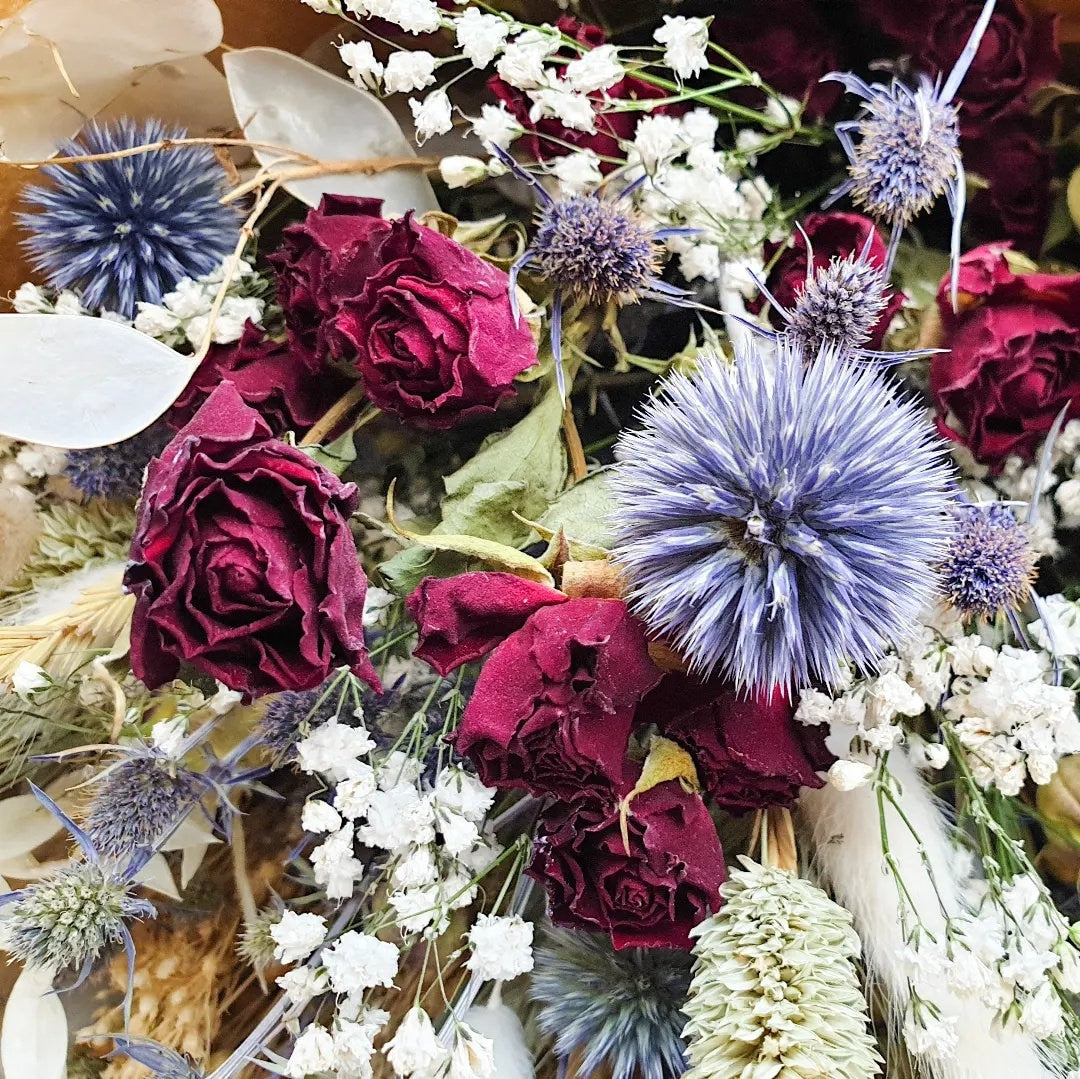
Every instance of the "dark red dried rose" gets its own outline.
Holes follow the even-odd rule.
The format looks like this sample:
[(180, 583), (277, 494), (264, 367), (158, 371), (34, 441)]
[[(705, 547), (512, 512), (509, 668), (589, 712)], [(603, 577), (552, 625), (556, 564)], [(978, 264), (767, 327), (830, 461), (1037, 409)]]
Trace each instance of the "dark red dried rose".
[(658, 683), (662, 673), (651, 663), (645, 632), (620, 599), (573, 599), (540, 609), (496, 648), (484, 666), (454, 739), (455, 749), (473, 762), (482, 781), (490, 787), (524, 787), (537, 794), (571, 797), (590, 786), (609, 790), (621, 775), (636, 707), (644, 695)]
[[(647, 115), (681, 115), (686, 107), (657, 105), (650, 111), (605, 111), (605, 102), (658, 100), (671, 96), (669, 91), (629, 74), (607, 89), (588, 94), (596, 109), (596, 131), (589, 132), (568, 128), (555, 118), (544, 118), (534, 122), (529, 117), (531, 102), (527, 94), (496, 76), (489, 79), (487, 86), (527, 132), (517, 144), (536, 161), (545, 161), (566, 155), (577, 149), (590, 149), (603, 159), (609, 157), (620, 158), (625, 155), (619, 143), (633, 140), (640, 117)], [(581, 44), (594, 48), (605, 43), (606, 35), (602, 29), (564, 15), (557, 23), (558, 29)], [(563, 49), (554, 58), (569, 61), (579, 54)], [(615, 167), (610, 163), (602, 163), (601, 169), (606, 172)]]
[(323, 366), (307, 348), (290, 336), (284, 341), (276, 341), (266, 336), (263, 330), (248, 322), (238, 343), (212, 346), (187, 386), (165, 417), (169, 426), (177, 431), (189, 422), (214, 389), (223, 381), (231, 381), (245, 403), (256, 409), (276, 436), (291, 430), (302, 436), (348, 388), (349, 381)]
[(407, 611), (419, 627), (418, 642), (412, 655), (431, 665), (443, 677), (461, 665), (484, 656), (522, 626), (530, 615), (542, 607), (564, 602), (568, 597), (559, 591), (508, 573), (474, 572), (443, 579), (431, 577), (425, 579), (406, 601)]
[(528, 873), (545, 886), (549, 897), (549, 913), (553, 923), (578, 929), (610, 932), (615, 947), (689, 947), (689, 931), (720, 906), (719, 888), (726, 878), (723, 853), (714, 824), (700, 796), (684, 792), (676, 781), (665, 782), (633, 798), (627, 818), (629, 851), (624, 845), (620, 829), (619, 798), (630, 790), (641, 769), (629, 768), (616, 795), (590, 794), (548, 807), (540, 818)]
[(379, 253), (382, 243), (390, 233), (391, 223), (380, 216), (381, 200), (337, 195), (324, 195), (318, 208), (308, 212), (303, 221), (283, 229), (281, 247), (267, 258), (276, 271), (277, 294), (284, 311), (286, 323), (296, 339), (319, 359), (341, 358), (349, 347), (336, 336), (334, 318), (342, 301), (359, 295), (367, 280), (381, 264)]
[(680, 673), (669, 674), (645, 700), (638, 712), (638, 723), (655, 723), (662, 735), (681, 744), (693, 757), (704, 793), (720, 805), (733, 811), (794, 804), (802, 787), (820, 788), (825, 784), (816, 772), (829, 767), (834, 759), (824, 745), (825, 728), (804, 726), (794, 719), (795, 705), (780, 693), (747, 697), (722, 684), (703, 682)]
[(977, 460), (999, 471), (1010, 454), (1031, 461), (1060, 410), (1068, 404), (1068, 418), (1080, 417), (1080, 274), (1066, 275), (1016, 272), (1009, 264), (1007, 244), (993, 244), (974, 249), (960, 260), (958, 313), (952, 312), (946, 279), (939, 290), (938, 303), (945, 329), (948, 352), (934, 356), (931, 362), (931, 385), (938, 411), (938, 426), (941, 433), (967, 446)]
[(443, 429), (492, 411), (500, 401), (514, 394), (514, 378), (537, 361), (536, 346), (526, 322), (515, 319), (510, 303), (508, 275), (455, 241), (416, 222), (411, 213), (390, 223), (390, 233), (378, 243), (378, 261), (358, 294), (342, 300), (334, 317), (335, 333), (352, 348), (367, 397), (379, 407), (426, 426)]
[(277, 691), (314, 689), (338, 666), (347, 666), (375, 687), (379, 681), (365, 650), (362, 619), (366, 584), (348, 522), (359, 501), (355, 485), (343, 483), (300, 450), (272, 438), (269, 426), (242, 398), (233, 384), (226, 382), (212, 393), (193, 419), (148, 466), (124, 586), (136, 597), (131, 636), (131, 666), (151, 689), (177, 676), (182, 662), (251, 697)]
[[(854, 213), (810, 213), (801, 224), (809, 239), (813, 250), (815, 268), (825, 268), (833, 257), (845, 258), (862, 251), (868, 237), (873, 237), (868, 254), (869, 262), (884, 267), (887, 251), (886, 245), (870, 218)], [(791, 237), (791, 241), (774, 263), (767, 282), (770, 290), (779, 303), (787, 309), (792, 307), (806, 280), (807, 260), (806, 243), (797, 229)], [(866, 345), (869, 349), (880, 349), (890, 323), (904, 303), (903, 293), (893, 292), (887, 306)], [(780, 244), (766, 244), (766, 263), (775, 255)], [(772, 309), (769, 317), (776, 327), (783, 327), (783, 319)]]

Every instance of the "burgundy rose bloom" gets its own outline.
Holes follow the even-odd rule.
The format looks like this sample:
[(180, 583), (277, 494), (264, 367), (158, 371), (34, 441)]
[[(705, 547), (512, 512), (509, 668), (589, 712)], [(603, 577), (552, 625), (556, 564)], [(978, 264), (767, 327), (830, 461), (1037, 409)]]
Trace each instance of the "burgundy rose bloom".
[(656, 947), (689, 948), (689, 931), (720, 906), (719, 889), (726, 877), (723, 853), (714, 824), (700, 796), (684, 792), (676, 781), (665, 782), (633, 798), (628, 817), (629, 852), (620, 833), (619, 797), (630, 790), (641, 768), (631, 768), (617, 796), (590, 794), (548, 807), (540, 818), (528, 873), (548, 889), (550, 917), (554, 923), (578, 929), (610, 932), (615, 948)]
[(304, 434), (348, 388), (348, 381), (325, 367), (303, 345), (291, 338), (279, 343), (267, 337), (262, 330), (248, 321), (239, 342), (212, 347), (183, 392), (166, 415), (167, 424), (176, 431), (188, 423), (215, 388), (223, 381), (231, 381), (246, 404), (256, 409), (267, 422), (273, 434), (280, 435), (287, 431)]
[(1051, 209), (1050, 185), (1053, 175), (1052, 156), (1030, 130), (1030, 122), (1019, 119), (996, 124), (989, 139), (962, 140), (965, 169), (969, 176), (978, 176), (988, 183), (990, 187), (975, 192), (965, 217), (965, 224), (973, 235), (986, 240), (1008, 236), (1018, 248), (1034, 256), (1040, 252)]
[[(711, 24), (710, 37), (759, 74), (770, 87), (792, 98), (806, 102), (807, 115), (820, 119), (839, 99), (844, 90), (836, 83), (820, 83), (821, 76), (845, 66), (838, 37), (808, 0), (747, 0), (730, 13), (718, 13)], [(756, 106), (764, 106), (764, 99), (757, 93)]]
[[(802, 223), (813, 249), (815, 269), (827, 267), (833, 257), (844, 258), (861, 252), (868, 237), (873, 236), (868, 256), (871, 263), (884, 267), (887, 250), (886, 245), (870, 218), (856, 213), (810, 213)], [(783, 307), (790, 309), (805, 283), (807, 268), (806, 243), (797, 229), (793, 234), (792, 241), (777, 258), (767, 282), (773, 295)], [(881, 348), (884, 336), (892, 319), (903, 304), (903, 294), (894, 292), (890, 296), (887, 306), (865, 347), (876, 350)], [(766, 263), (774, 256), (780, 244), (766, 244)], [(785, 324), (775, 310), (770, 310), (770, 319), (779, 329)]]
[[(531, 101), (525, 92), (512, 86), (496, 75), (488, 80), (488, 87), (527, 132), (518, 143), (535, 161), (546, 161), (569, 154), (575, 149), (590, 149), (602, 158), (623, 156), (619, 143), (632, 140), (641, 117), (648, 114), (640, 111), (621, 112), (601, 111), (607, 101), (634, 100), (656, 100), (670, 96), (669, 91), (628, 75), (609, 88), (588, 94), (596, 109), (596, 131), (588, 132), (568, 128), (555, 118), (544, 118), (534, 122), (529, 117)], [(600, 27), (584, 23), (564, 15), (557, 22), (558, 29), (581, 44), (594, 48), (605, 43), (606, 35)], [(681, 106), (656, 106), (651, 114), (681, 115), (686, 109)], [(565, 50), (556, 53), (556, 59), (572, 60), (579, 54)], [(601, 164), (602, 171), (610, 171), (613, 165)]]
[(337, 195), (324, 195), (318, 208), (309, 211), (304, 220), (283, 230), (281, 247), (267, 258), (276, 271), (277, 294), (284, 311), (286, 323), (298, 342), (321, 361), (328, 357), (340, 358), (347, 347), (335, 334), (334, 318), (342, 301), (359, 295), (367, 280), (381, 264), (379, 249), (391, 231), (391, 222), (380, 217), (381, 200)]
[(367, 397), (379, 407), (429, 427), (443, 429), (492, 411), (503, 399), (514, 394), (513, 379), (536, 362), (536, 347), (526, 322), (516, 322), (510, 306), (508, 276), (455, 241), (416, 222), (411, 214), (390, 223), (390, 233), (379, 245), (379, 262), (356, 297), (342, 301), (334, 320), (337, 334), (353, 348)]
[(482, 781), (490, 787), (523, 787), (539, 795), (554, 794), (567, 799), (590, 787), (610, 790), (620, 777), (637, 704), (662, 676), (650, 660), (644, 631), (621, 600), (574, 598), (560, 604), (542, 607), (496, 648), (484, 666), (454, 738), (455, 749), (473, 762)]
[(959, 313), (953, 313), (948, 297), (948, 282), (942, 282), (937, 301), (947, 333), (946, 344), (950, 351), (931, 358), (931, 387), (939, 413), (937, 423), (940, 433), (967, 446), (979, 461), (999, 471), (1009, 454), (1031, 461), (1061, 408), (1067, 404), (1069, 418), (1080, 416), (1080, 275), (1020, 274), (1010, 269), (1006, 244), (980, 246), (961, 258), (959, 280)]
[(562, 592), (508, 573), (475, 572), (444, 579), (429, 577), (406, 599), (407, 612), (419, 626), (419, 637), (413, 655), (425, 661), (443, 676), (462, 665), (485, 655), (503, 640), (522, 627), (529, 616), (542, 607), (564, 602), (567, 598)]
[[(961, 133), (993, 143), (997, 133), (989, 126), (1003, 117), (1025, 112), (1032, 91), (1056, 78), (1060, 67), (1054, 19), (1016, 0), (998, 0), (980, 46), (959, 90)], [(901, 44), (904, 51), (911, 54), (919, 69), (933, 75), (950, 72), (963, 49), (981, 12), (984, 0), (915, 0), (901, 5), (894, 0), (860, 0), (865, 19)]]
[(732, 811), (792, 805), (803, 787), (820, 788), (825, 784), (816, 771), (828, 768), (835, 759), (824, 746), (826, 728), (805, 726), (794, 719), (795, 705), (777, 691), (770, 697), (748, 698), (721, 684), (700, 681), (680, 673), (668, 675), (643, 703), (638, 714), (639, 722), (655, 723), (664, 736), (681, 744), (693, 757), (704, 792), (718, 804)]
[(131, 667), (151, 689), (177, 676), (182, 662), (252, 697), (283, 690), (306, 690), (318, 686), (334, 668), (345, 665), (376, 688), (379, 681), (365, 650), (362, 620), (366, 583), (347, 521), (359, 502), (355, 486), (343, 483), (301, 451), (272, 438), (269, 424), (244, 402), (236, 387), (225, 381), (209, 398), (193, 419), (148, 466), (124, 587), (137, 598), (132, 622)]

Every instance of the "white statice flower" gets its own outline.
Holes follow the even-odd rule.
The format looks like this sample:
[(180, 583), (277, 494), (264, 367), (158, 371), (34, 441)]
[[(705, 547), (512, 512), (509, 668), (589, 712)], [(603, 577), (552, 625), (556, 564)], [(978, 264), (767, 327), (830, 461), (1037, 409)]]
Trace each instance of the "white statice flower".
[(483, 13), (477, 8), (470, 6), (464, 10), (456, 20), (455, 25), (457, 45), (462, 55), (471, 62), (474, 67), (481, 69), (488, 67), (505, 43), (512, 24), (496, 15)]
[(399, 1025), (394, 1035), (384, 1046), (383, 1052), (395, 1075), (403, 1078), (413, 1076), (423, 1077), (437, 1075), (448, 1063), (450, 1055), (449, 1050), (443, 1046), (435, 1032), (432, 1022), (426, 1011), (417, 1006), (409, 1011)]
[(353, 853), (354, 831), (352, 825), (347, 825), (336, 832), (330, 834), (324, 842), (312, 850), (311, 859), (315, 882), (324, 888), (328, 899), (345, 899), (351, 896), (356, 882), (364, 872), (364, 864)]
[(356, 831), (358, 840), (367, 846), (397, 852), (415, 845), (429, 844), (435, 840), (434, 811), (431, 798), (422, 794), (412, 783), (403, 782), (388, 790), (378, 790), (372, 794), (365, 823)]
[(339, 45), (338, 50), (342, 61), (347, 67), (350, 79), (359, 87), (378, 92), (384, 71), (384, 66), (375, 55), (369, 41), (346, 42)]
[(309, 912), (300, 913), (288, 909), (283, 912), (280, 920), (269, 927), (269, 935), (275, 944), (274, 957), (279, 961), (286, 964), (292, 964), (308, 958), (325, 940), (327, 930), (325, 918)]
[(548, 117), (556, 118), (564, 127), (585, 132), (594, 132), (596, 118), (592, 102), (589, 98), (560, 86), (530, 90), (528, 94), (532, 102), (529, 112), (529, 118), (534, 123)]
[(450, 189), (458, 189), (465, 188), (485, 178), (488, 174), (488, 169), (484, 161), (472, 156), (462, 155), (448, 155), (439, 161), (440, 176)]
[(302, 1032), (297, 1039), (285, 1068), (284, 1075), (290, 1079), (305, 1079), (305, 1077), (333, 1070), (336, 1063), (337, 1057), (331, 1033), (323, 1027), (311, 1025)]
[(386, 63), (383, 81), (386, 93), (410, 92), (423, 89), (435, 82), (435, 66), (436, 60), (433, 54), (424, 50), (403, 50), (390, 55)]
[(618, 48), (613, 45), (601, 45), (590, 49), (579, 58), (572, 61), (566, 65), (563, 74), (564, 79), (576, 92), (587, 93), (607, 89), (619, 82), (625, 75), (625, 71), (618, 58)]
[(827, 777), (829, 784), (835, 789), (842, 792), (847, 792), (867, 785), (873, 777), (874, 768), (865, 762), (841, 759), (834, 762), (828, 770)]
[(551, 174), (555, 176), (564, 192), (571, 194), (580, 194), (595, 188), (603, 181), (603, 175), (600, 168), (600, 160), (597, 154), (591, 150), (584, 149), (558, 157), (549, 166)]
[(342, 826), (342, 819), (338, 812), (328, 802), (315, 798), (306, 801), (301, 814), (301, 823), (305, 831), (315, 834), (339, 831)]
[(452, 112), (449, 98), (444, 90), (439, 89), (434, 91), (421, 101), (410, 98), (409, 103), (416, 129), (416, 139), (419, 144), (434, 136), (450, 131), (452, 127)]
[(481, 108), (481, 115), (472, 121), (472, 132), (486, 148), (496, 147), (505, 150), (519, 137), (524, 133), (524, 129), (519, 121), (502, 105), (485, 104)]
[(391, 942), (383, 941), (372, 935), (351, 930), (338, 937), (322, 954), (322, 961), (334, 992), (345, 995), (355, 995), (376, 986), (391, 987), (398, 971), (399, 955), (397, 946)]
[(449, 1068), (446, 1074), (446, 1079), (494, 1079), (495, 1074), (494, 1051), (493, 1041), (461, 1023), (455, 1031), (455, 1041)]
[(708, 22), (704, 19), (664, 15), (663, 25), (654, 32), (654, 40), (666, 46), (663, 62), (681, 79), (693, 78), (708, 65), (706, 51), (709, 40)]
[(1053, 594), (1042, 599), (1044, 616), (1028, 624), (1028, 629), (1040, 647), (1047, 651), (1053, 651), (1059, 657), (1080, 657), (1080, 604), (1074, 601), (1070, 601), (1060, 594)]
[(24, 699), (28, 699), (34, 694), (52, 685), (52, 679), (42, 667), (29, 661), (24, 660), (19, 662), (12, 676), (11, 683), (12, 689), (17, 696)]
[(386, 0), (378, 5), (378, 9), (373, 11), (371, 3), (367, 5), (372, 14), (395, 24), (410, 34), (421, 34), (432, 33), (438, 30), (440, 25), (439, 9), (435, 0)]
[(362, 819), (367, 813), (377, 788), (374, 769), (369, 765), (361, 762), (349, 778), (338, 783), (334, 793), (333, 806), (345, 818), (351, 820)]
[(307, 966), (298, 966), (277, 977), (276, 984), (282, 989), (291, 1005), (298, 1008), (304, 1006), (313, 999), (326, 991), (328, 987), (328, 979), (325, 971)]
[(533, 925), (516, 915), (502, 917), (480, 913), (468, 934), (471, 952), (466, 966), (484, 981), (508, 981), (533, 969)]
[(375, 747), (375, 743), (366, 729), (359, 726), (349, 726), (332, 720), (317, 727), (297, 744), (298, 765), (305, 772), (322, 774), (333, 782), (340, 782), (363, 773), (362, 763), (357, 759), (368, 753)]

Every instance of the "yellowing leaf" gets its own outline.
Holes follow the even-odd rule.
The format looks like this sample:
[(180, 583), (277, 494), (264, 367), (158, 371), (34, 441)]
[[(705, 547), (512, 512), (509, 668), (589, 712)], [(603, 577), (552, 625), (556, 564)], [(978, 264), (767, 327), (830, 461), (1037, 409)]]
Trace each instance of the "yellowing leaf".
[(629, 854), (628, 818), (631, 802), (636, 796), (649, 790), (661, 783), (676, 780), (687, 793), (698, 793), (701, 788), (694, 761), (684, 748), (671, 740), (655, 735), (651, 741), (649, 751), (640, 776), (634, 787), (620, 802), (620, 826), (625, 849)]

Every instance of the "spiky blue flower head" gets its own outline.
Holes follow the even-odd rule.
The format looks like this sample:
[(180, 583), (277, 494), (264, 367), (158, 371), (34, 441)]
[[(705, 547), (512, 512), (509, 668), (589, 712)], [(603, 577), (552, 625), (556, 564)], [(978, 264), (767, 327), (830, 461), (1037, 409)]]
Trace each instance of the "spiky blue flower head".
[(1026, 602), (1035, 576), (1038, 557), (1032, 546), (1028, 531), (1017, 519), (1009, 507), (996, 503), (982, 505), (960, 504), (953, 509), (954, 529), (947, 552), (937, 567), (941, 580), (941, 590), (952, 606), (965, 615), (986, 619), (1016, 608)]
[(892, 228), (886, 269), (891, 269), (900, 235), (915, 217), (929, 209), (943, 194), (947, 196), (953, 217), (951, 252), (953, 271), (953, 302), (955, 307), (956, 272), (965, 195), (964, 169), (959, 151), (959, 113), (953, 99), (976, 54), (994, 9), (995, 0), (987, 0), (960, 56), (944, 82), (920, 74), (913, 88), (894, 78), (889, 84), (869, 84), (853, 73), (830, 73), (825, 79), (839, 82), (864, 102), (862, 117), (836, 125), (835, 131), (849, 159), (849, 178), (831, 194), (833, 199), (849, 193), (855, 205)]
[(675, 374), (642, 413), (643, 428), (621, 436), (613, 480), (615, 555), (630, 585), (630, 604), (652, 631), (664, 637), (701, 675), (717, 675), (756, 692), (838, 682), (842, 660), (868, 667), (905, 633), (934, 593), (933, 563), (940, 559), (948, 540), (949, 472), (944, 449), (915, 403), (901, 398), (877, 368), (849, 363), (829, 349), (807, 364), (799, 347), (781, 336), (773, 358), (751, 337), (733, 362), (708, 358), (692, 376)]
[[(106, 160), (43, 167), (52, 185), (28, 187), (25, 197), (34, 211), (18, 215), (20, 223), (29, 234), (23, 245), (51, 287), (76, 291), (88, 309), (107, 308), (132, 319), (139, 301), (157, 303), (181, 279), (211, 273), (236, 246), (240, 223), (237, 212), (219, 201), (225, 190), (225, 174), (208, 147), (181, 146)], [(163, 140), (183, 138), (187, 132), (152, 120), (140, 123), (126, 118), (109, 124), (92, 122), (77, 139), (62, 144), (60, 154), (67, 157), (111, 153)]]
[(257, 727), (261, 742), (276, 763), (283, 764), (291, 759), (297, 742), (315, 728), (340, 715), (343, 705), (340, 675), (335, 673), (317, 688), (307, 691), (287, 691), (274, 695)]
[(159, 454), (174, 433), (162, 424), (156, 424), (121, 443), (82, 450), (68, 450), (63, 474), (82, 494), (117, 500), (136, 499), (141, 490), (145, 469), (150, 460)]
[(538, 1020), (542, 1032), (556, 1039), (556, 1054), (564, 1060), (577, 1051), (582, 1054), (577, 1073), (586, 1078), (606, 1063), (612, 1079), (673, 1079), (686, 1069), (685, 1048), (681, 1033), (687, 1017), (680, 1011), (688, 992), (691, 964), (688, 953), (670, 949), (660, 951), (634, 948), (615, 951), (608, 936), (551, 929), (536, 950), (530, 995), (539, 1003)]
[(62, 869), (57, 874), (23, 889), (5, 911), (5, 948), (23, 963), (57, 969), (80, 968), (97, 958), (106, 946), (124, 941), (126, 932), (125, 919), (152, 916), (156, 912), (151, 904), (131, 894), (131, 884), (112, 875), (96, 861), (85, 861)]
[(205, 787), (196, 776), (164, 753), (148, 750), (110, 765), (98, 779), (91, 804), (82, 826), (97, 850), (103, 855), (121, 859), (151, 848), (174, 827), (205, 791)]

